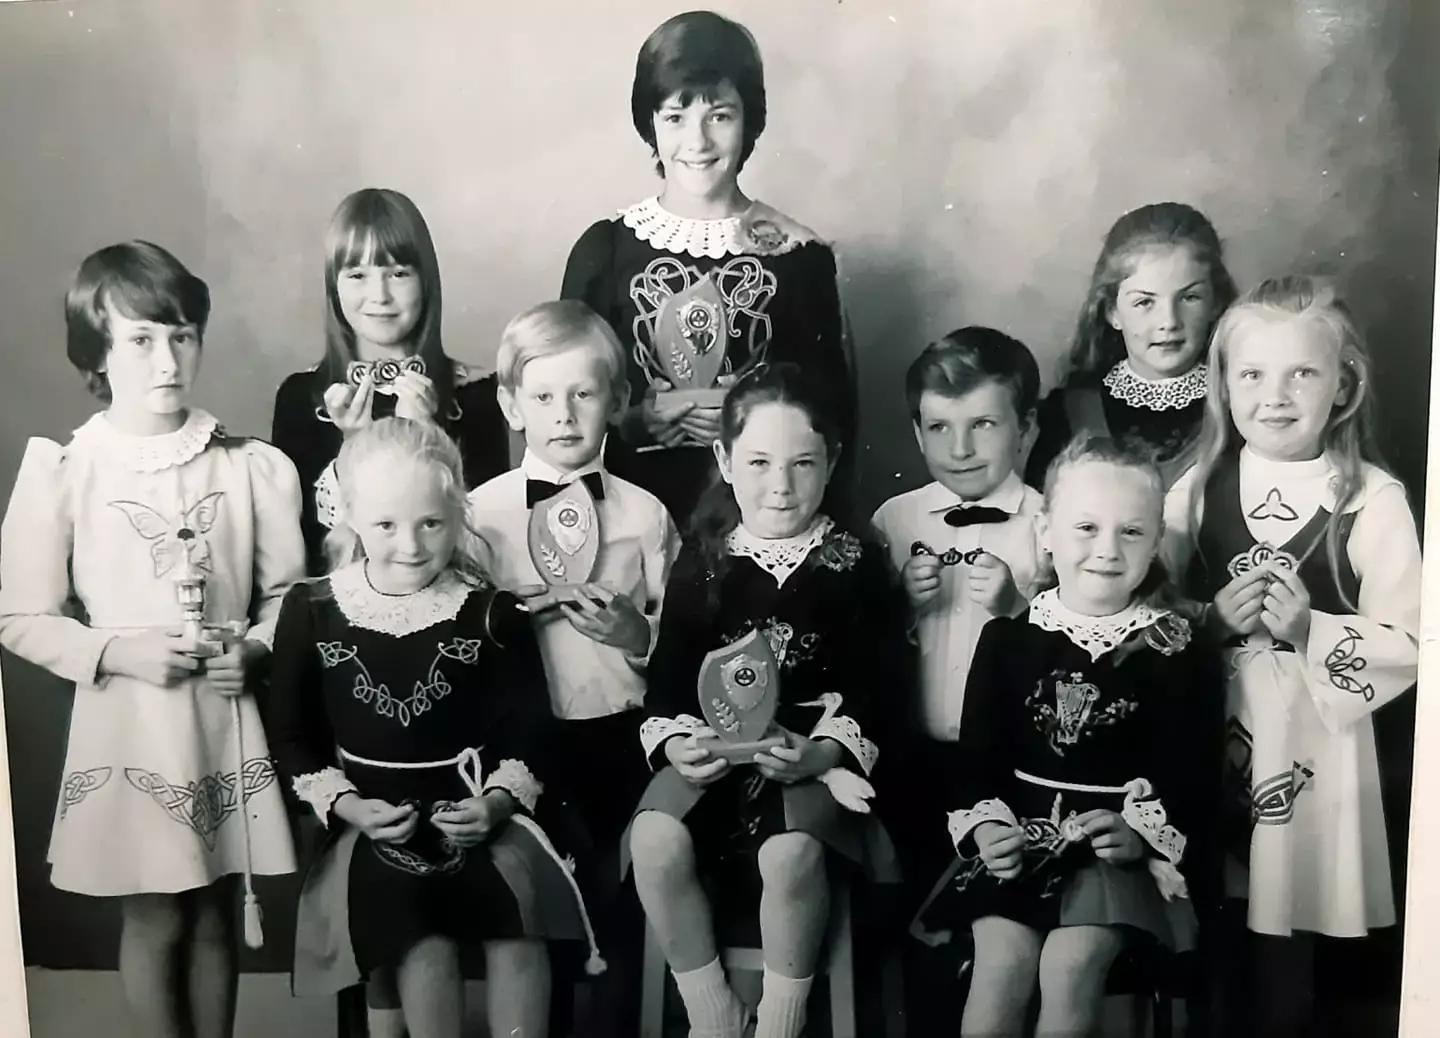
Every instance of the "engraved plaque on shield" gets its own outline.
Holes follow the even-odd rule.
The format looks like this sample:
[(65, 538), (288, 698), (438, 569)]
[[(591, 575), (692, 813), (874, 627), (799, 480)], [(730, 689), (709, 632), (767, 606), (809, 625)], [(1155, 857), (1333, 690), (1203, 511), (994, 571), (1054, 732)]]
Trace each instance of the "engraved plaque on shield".
[(656, 397), (669, 403), (692, 402), (698, 407), (713, 408), (723, 404), (725, 389), (715, 385), (724, 368), (728, 337), (728, 321), (723, 297), (712, 278), (708, 274), (694, 284), (670, 297), (663, 305), (655, 325), (653, 348), (654, 369), (674, 388), (658, 392)]
[(784, 736), (774, 731), (774, 720), (779, 692), (779, 667), (769, 641), (763, 632), (756, 630), (733, 644), (709, 653), (701, 665), (696, 686), (706, 724), (717, 734), (697, 741), (713, 754), (737, 762), (748, 762), (756, 753), (785, 743)]
[(599, 516), (594, 499), (584, 481), (576, 479), (550, 498), (537, 502), (531, 510), (527, 540), (532, 561), (543, 580), (551, 586), (573, 586), (589, 581), (594, 570), (600, 546)]

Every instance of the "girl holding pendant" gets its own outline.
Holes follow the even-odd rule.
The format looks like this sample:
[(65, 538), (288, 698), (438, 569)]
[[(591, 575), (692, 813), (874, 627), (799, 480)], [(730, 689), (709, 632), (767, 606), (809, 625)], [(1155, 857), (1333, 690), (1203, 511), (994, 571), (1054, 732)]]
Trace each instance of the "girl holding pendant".
[(1041, 486), (1051, 462), (1075, 435), (1083, 432), (1136, 442), (1154, 451), (1168, 487), (1191, 463), (1203, 413), (1206, 388), (1204, 356), (1214, 322), (1235, 297), (1236, 289), (1224, 262), (1221, 240), (1211, 222), (1198, 210), (1178, 202), (1145, 205), (1122, 216), (1110, 229), (1093, 270), (1090, 288), (1080, 313), (1063, 383), (1043, 400), (1038, 413), (1038, 435), (1026, 465), (1026, 483)]
[(1247, 980), (1254, 985), (1225, 1032), (1283, 1036), (1309, 1034), (1314, 1021), (1339, 1019), (1339, 1011), (1311, 1006), (1310, 983), (1321, 1001), (1342, 996), (1363, 966), (1361, 937), (1397, 922), (1373, 720), (1375, 712), (1414, 686), (1417, 678), (1421, 556), (1416, 527), (1403, 486), (1379, 465), (1372, 438), (1373, 391), (1368, 354), (1351, 314), (1330, 286), (1305, 276), (1267, 280), (1244, 297), (1219, 322), (1208, 358), (1209, 397), (1196, 465), (1171, 490), (1167, 518), (1174, 556), (1186, 569), (1190, 595), (1211, 603), (1210, 621), (1226, 646), (1226, 891), (1249, 966), (1228, 994), (1243, 999)]
[(278, 390), (274, 406), (272, 442), (290, 457), (299, 472), (304, 496), (301, 524), (305, 539), (309, 575), (325, 573), (323, 540), (334, 519), (334, 462), (343, 440), (378, 417), (393, 415), (438, 423), (461, 447), (467, 489), (509, 469), (509, 434), (497, 404), (495, 381), (448, 357), (441, 342), (442, 298), (439, 265), (430, 232), (420, 211), (407, 196), (392, 190), (367, 187), (345, 198), (333, 215), (325, 237), (326, 348), (324, 357), (315, 367), (289, 376)]
[[(828, 517), (822, 504), (840, 445), (839, 423), (824, 386), (792, 364), (761, 364), (742, 377), (727, 393), (714, 452), (721, 476), (696, 512), (696, 538), (684, 546), (671, 574), (651, 665), (641, 746), (657, 772), (636, 809), (627, 844), (641, 901), (677, 981), (695, 1038), (741, 1038), (748, 1015), (729, 985), (717, 955), (712, 904), (700, 880), (715, 880), (711, 893), (741, 896), (748, 916), (758, 890), (765, 972), (754, 1038), (796, 1038), (803, 1030), (807, 1001), (827, 922), (832, 875), (848, 872), (886, 882), (896, 879), (893, 847), (867, 804), (873, 791), (863, 779), (875, 765), (884, 691), (904, 664), (904, 604), (896, 598), (884, 556)], [(696, 682), (706, 655), (760, 631), (778, 663), (779, 700), (774, 719), (784, 742), (734, 765), (708, 748)]]
[(712, 12), (694, 11), (671, 17), (653, 32), (638, 53), (631, 97), (633, 127), (654, 155), (663, 182), (661, 192), (589, 227), (575, 244), (566, 265), (561, 296), (586, 301), (610, 323), (630, 353), (631, 407), (607, 453), (607, 468), (658, 496), (683, 530), (710, 477), (710, 445), (718, 434), (720, 407), (667, 399), (666, 390), (677, 388), (665, 374), (672, 349), (704, 356), (721, 350), (721, 377), (726, 382), (763, 360), (796, 362), (830, 385), (843, 406), (838, 416), (847, 452), (853, 439), (855, 410), (834, 253), (812, 230), (742, 192), (737, 180), (766, 125), (767, 102), (762, 61), (755, 40), (743, 26)]
[[(29, 441), (0, 534), (0, 645), (76, 684), (61, 789), (49, 852), (52, 882), (58, 889), (120, 901), (119, 972), (135, 1038), (229, 1038), (233, 1033), (238, 974), (234, 876), (289, 874), (296, 869), (290, 829), (249, 680), (267, 656), (283, 594), (303, 573), (298, 480), (286, 456), (262, 442), (226, 435), (213, 416), (189, 405), (210, 309), (209, 288), (163, 248), (136, 240), (99, 250), (81, 264), (66, 298), (67, 355), (105, 406), (62, 445), (40, 437)], [(222, 652), (183, 633), (177, 577), (203, 574), (205, 622), (242, 631)]]
[(336, 567), (326, 579), (298, 584), (286, 598), (276, 637), (268, 720), (279, 770), (332, 834), (307, 875), (298, 913), (294, 983), (298, 994), (339, 990), (378, 970), (395, 972), (404, 1024), (412, 1038), (460, 1038), (463, 1013), (463, 965), (471, 946), (483, 951), (490, 1035), (548, 1038), (549, 973), (546, 941), (589, 941), (592, 971), (603, 971), (575, 880), (540, 822), (555, 815), (550, 787), (551, 717), (543, 667), (528, 616), (514, 596), (491, 586), (479, 562), (480, 542), (468, 525), (459, 448), (434, 424), (393, 417), (376, 421), (347, 440), (336, 463), (344, 508), (327, 542)]
[(1191, 630), (1157, 558), (1161, 544), (1164, 492), (1159, 471), (1146, 453), (1105, 438), (1080, 436), (1051, 464), (1038, 529), (1041, 547), (1051, 557), (1058, 586), (1037, 594), (1022, 615), (994, 617), (982, 630), (973, 658), (948, 777), (953, 807), (947, 824), (957, 855), (922, 906), (917, 921), (931, 932), (968, 927), (974, 942), (973, 972), (959, 1032), (963, 1036), (1019, 1035), (1038, 986), (1040, 1036), (1095, 1034), (1110, 968), (1123, 948), (1187, 950), (1195, 938), (1195, 914), (1187, 899), (1206, 884), (1207, 813), (1219, 792), (1209, 789), (1220, 737), (1218, 657)]

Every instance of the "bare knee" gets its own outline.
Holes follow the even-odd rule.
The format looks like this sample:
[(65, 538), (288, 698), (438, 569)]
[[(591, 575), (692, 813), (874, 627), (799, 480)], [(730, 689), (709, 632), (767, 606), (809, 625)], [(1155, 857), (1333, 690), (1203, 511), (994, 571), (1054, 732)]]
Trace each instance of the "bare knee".
[(631, 858), (636, 873), (655, 878), (693, 871), (694, 863), (693, 841), (687, 829), (681, 821), (659, 811), (645, 811), (636, 816), (631, 826), (630, 841)]
[(129, 936), (139, 939), (152, 946), (166, 946), (179, 944), (184, 938), (187, 927), (185, 907), (179, 895), (165, 894), (138, 894), (122, 898), (122, 917), (124, 929)]
[(1039, 971), (1042, 945), (1039, 935), (1029, 927), (1002, 917), (985, 917), (975, 921), (972, 927), (974, 942), (974, 972), (977, 977), (984, 976), (988, 983), (999, 983), (1031, 989)]
[(484, 952), (488, 976), (500, 971), (509, 974), (533, 974), (548, 973), (549, 965), (548, 949), (543, 941), (518, 938), (518, 940), (496, 940), (484, 942)]
[(235, 914), (236, 886), (235, 877), (225, 877), (210, 886), (189, 892), (185, 897), (186, 912), (193, 917), (194, 934), (197, 941), (208, 943), (227, 943), (235, 930)]
[(824, 846), (812, 836), (798, 832), (788, 832), (772, 836), (763, 843), (758, 853), (758, 867), (764, 886), (773, 890), (794, 889), (813, 890), (826, 881)]
[(1051, 933), (1045, 943), (1041, 957), (1039, 977), (1043, 1002), (1063, 1004), (1093, 1001), (1101, 996), (1111, 968), (1123, 945), (1123, 939), (1119, 931), (1109, 927), (1095, 926), (1063, 927)]

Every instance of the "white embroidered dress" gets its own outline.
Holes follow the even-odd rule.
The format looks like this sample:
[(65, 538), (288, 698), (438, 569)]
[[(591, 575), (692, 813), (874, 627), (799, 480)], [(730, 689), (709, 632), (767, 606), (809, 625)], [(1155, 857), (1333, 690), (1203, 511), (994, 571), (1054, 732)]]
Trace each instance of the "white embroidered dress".
[(238, 760), (231, 701), (208, 688), (203, 676), (167, 689), (128, 677), (97, 678), (98, 665), (108, 643), (120, 635), (179, 628), (183, 620), (174, 579), (186, 553), (206, 577), (206, 623), (238, 625), (248, 637), (269, 644), (284, 592), (303, 572), (298, 479), (288, 459), (263, 442), (226, 437), (211, 415), (193, 410), (182, 428), (163, 436), (137, 437), (119, 433), (102, 414), (89, 419), (65, 446), (40, 438), (29, 441), (0, 534), (0, 644), (76, 685), (65, 763), (49, 853), (55, 887), (93, 896), (183, 892), (246, 869), (240, 810), (248, 813), (254, 875), (280, 875), (296, 869), (289, 825), (253, 696), (240, 698), (245, 760)]
[[(1266, 561), (1298, 569), (1311, 600), (1312, 620), (1305, 645), (1283, 646), (1262, 630), (1227, 647), (1227, 764), (1241, 799), (1227, 878), (1229, 893), (1249, 899), (1249, 927), (1256, 932), (1284, 936), (1301, 931), (1355, 938), (1396, 921), (1372, 714), (1414, 686), (1417, 676), (1421, 557), (1415, 525), (1402, 484), (1374, 466), (1365, 465), (1360, 496), (1341, 516), (1339, 589), (1326, 559), (1325, 523), (1336, 506), (1331, 459), (1286, 463), (1269, 462), (1246, 449), (1219, 464), (1208, 486), (1189, 581), (1191, 593), (1210, 599), (1239, 572)], [(1166, 515), (1172, 565), (1187, 560), (1194, 519), (1185, 509), (1195, 475), (1193, 469), (1171, 490)]]

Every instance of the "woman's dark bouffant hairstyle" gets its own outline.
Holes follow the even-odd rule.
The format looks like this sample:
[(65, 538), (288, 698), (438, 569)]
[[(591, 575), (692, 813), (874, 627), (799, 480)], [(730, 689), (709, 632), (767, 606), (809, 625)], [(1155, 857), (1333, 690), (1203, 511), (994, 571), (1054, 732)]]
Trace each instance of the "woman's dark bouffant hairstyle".
[(133, 319), (173, 326), (194, 325), (202, 342), (212, 305), (208, 286), (165, 249), (140, 239), (105, 247), (87, 257), (79, 266), (65, 300), (68, 360), (84, 377), (89, 391), (104, 403), (110, 403), (110, 386), (103, 368), (111, 344), (107, 306)]
[[(631, 99), (632, 120), (637, 133), (654, 151), (656, 142), (653, 119), (663, 103), (678, 93), (681, 104), (689, 105), (696, 97), (711, 100), (721, 84), (731, 84), (739, 95), (743, 111), (743, 147), (740, 158), (740, 169), (752, 153), (756, 141), (765, 128), (767, 111), (762, 60), (755, 39), (742, 25), (709, 11), (693, 11), (674, 16), (655, 29), (640, 49), (637, 59)], [(656, 167), (663, 176), (663, 167)]]
[[(808, 416), (811, 426), (824, 440), (829, 463), (838, 457), (842, 440), (837, 404), (823, 382), (792, 362), (760, 363), (738, 380), (727, 392), (721, 413), (719, 441), (729, 453), (755, 408), (766, 403), (783, 403), (799, 409)], [(732, 489), (718, 474), (699, 502), (690, 522), (690, 534), (708, 574), (718, 578), (726, 562), (725, 540), (740, 522), (739, 508)], [(821, 505), (821, 511), (840, 522), (848, 519), (834, 498), (836, 487), (832, 482)]]

